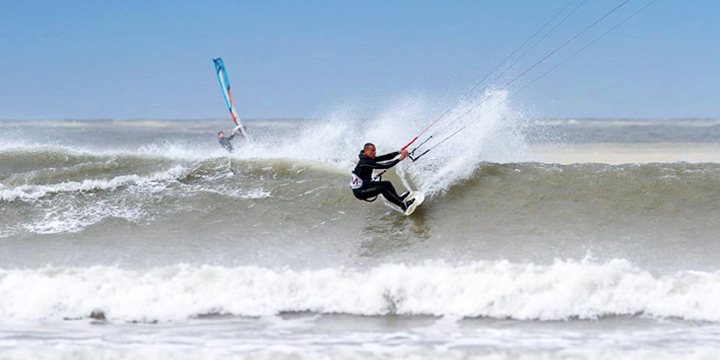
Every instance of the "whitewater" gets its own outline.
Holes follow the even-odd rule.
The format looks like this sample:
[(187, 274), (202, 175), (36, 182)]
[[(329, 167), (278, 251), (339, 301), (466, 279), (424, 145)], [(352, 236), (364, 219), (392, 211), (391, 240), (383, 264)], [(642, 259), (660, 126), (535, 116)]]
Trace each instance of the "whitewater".
[[(717, 242), (720, 195), (720, 122), (716, 119), (534, 119), (508, 107), (501, 92), (495, 101), (471, 111), (472, 125), (416, 163), (405, 161), (384, 177), (402, 188), (420, 189), (429, 196), (413, 216), (407, 218), (378, 201), (369, 204), (355, 199), (348, 188), (349, 174), (365, 141), (377, 144), (379, 154), (398, 150), (440, 110), (418, 99), (406, 100), (371, 115), (358, 115), (348, 108), (311, 119), (265, 119), (246, 122), (253, 141), (234, 140), (236, 151), (229, 154), (218, 145), (214, 134), (230, 127), (224, 120), (1, 120), (0, 130), (0, 358), (230, 358), (275, 359), (295, 358), (559, 359), (716, 358), (720, 341), (720, 247)], [(460, 105), (455, 111), (460, 114), (471, 107)]]

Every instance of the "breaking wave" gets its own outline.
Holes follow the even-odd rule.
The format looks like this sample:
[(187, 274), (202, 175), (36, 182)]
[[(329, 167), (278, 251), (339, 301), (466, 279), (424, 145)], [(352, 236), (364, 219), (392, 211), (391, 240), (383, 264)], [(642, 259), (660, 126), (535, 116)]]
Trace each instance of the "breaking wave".
[(23, 270), (0, 270), (0, 318), (39, 319), (85, 318), (92, 315), (120, 321), (162, 321), (179, 320), (212, 314), (243, 316), (260, 316), (291, 312), (309, 312), (327, 314), (386, 315), (390, 314), (505, 318), (538, 320), (593, 319), (610, 316), (643, 316), (695, 320), (720, 321), (720, 312), (716, 305), (720, 299), (720, 273), (685, 271), (667, 274), (652, 274), (621, 258), (605, 262), (558, 260), (549, 265), (500, 261), (479, 261), (462, 265), (452, 265), (437, 261), (416, 265), (386, 264), (365, 270), (350, 268), (330, 268), (311, 270), (272, 269), (252, 266), (234, 267), (176, 265), (145, 270), (126, 270), (114, 267), (65, 268), (51, 267)]

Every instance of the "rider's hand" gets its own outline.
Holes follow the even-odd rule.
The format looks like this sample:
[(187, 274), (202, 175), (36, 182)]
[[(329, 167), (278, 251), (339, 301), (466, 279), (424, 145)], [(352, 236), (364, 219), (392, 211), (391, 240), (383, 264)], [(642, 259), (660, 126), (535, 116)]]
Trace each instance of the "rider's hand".
[(409, 156), (409, 152), (406, 150), (401, 150), (401, 152), (399, 160), (402, 160)]

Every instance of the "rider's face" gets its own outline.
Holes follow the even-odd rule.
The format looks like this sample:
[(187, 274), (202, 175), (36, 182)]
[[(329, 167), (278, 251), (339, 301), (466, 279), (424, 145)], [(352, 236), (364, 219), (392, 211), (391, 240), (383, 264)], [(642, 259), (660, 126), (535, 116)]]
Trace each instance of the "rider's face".
[(365, 155), (366, 156), (370, 158), (375, 158), (376, 154), (376, 150), (375, 146), (368, 146), (368, 148), (364, 151)]

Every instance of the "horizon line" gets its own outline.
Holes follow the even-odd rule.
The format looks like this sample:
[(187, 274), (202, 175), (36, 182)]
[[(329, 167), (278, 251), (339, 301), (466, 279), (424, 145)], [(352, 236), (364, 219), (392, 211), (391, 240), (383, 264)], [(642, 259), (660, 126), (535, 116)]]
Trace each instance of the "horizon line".
[[(167, 122), (176, 121), (180, 122), (199, 121), (230, 121), (229, 119), (208, 117), (188, 118), (139, 117), (127, 118), (77, 118), (59, 117), (57, 118), (0, 118), (0, 122), (11, 122), (15, 121), (19, 122), (42, 121), (63, 121), (70, 122), (74, 121), (83, 122), (90, 122), (94, 121), (101, 122), (124, 121), (128, 122), (141, 121), (160, 121)], [(624, 116), (620, 117), (576, 116), (556, 116), (554, 117), (529, 117), (530, 120), (720, 120), (720, 116), (715, 117), (711, 116), (689, 116), (667, 117), (630, 117)], [(283, 120), (287, 121), (318, 120), (322, 118), (312, 117), (249, 117), (241, 120), (250, 122), (261, 121), (274, 121)], [(362, 120), (368, 118), (358, 118)]]

